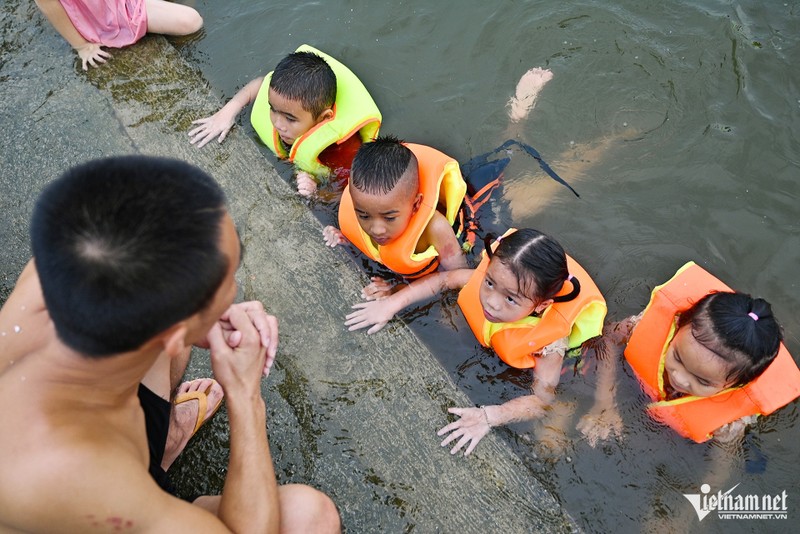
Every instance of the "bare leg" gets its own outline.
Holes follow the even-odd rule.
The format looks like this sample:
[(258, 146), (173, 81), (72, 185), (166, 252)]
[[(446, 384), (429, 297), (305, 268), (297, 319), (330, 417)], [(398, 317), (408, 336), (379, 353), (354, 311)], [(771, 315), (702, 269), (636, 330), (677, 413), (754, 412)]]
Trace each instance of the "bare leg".
[[(633, 129), (627, 129), (586, 145), (573, 145), (557, 158), (551, 161), (552, 165), (565, 180), (572, 185), (589, 174), (591, 170), (606, 154), (610, 149), (618, 145), (623, 141), (637, 135)], [(550, 180), (538, 181), (533, 185), (530, 180), (510, 180), (505, 182), (504, 196), (509, 200), (513, 220), (523, 220), (536, 214), (549, 204), (556, 194), (563, 193), (564, 189), (562, 185)], [(553, 79), (553, 73), (549, 70), (536, 67), (529, 70), (518, 81), (514, 95), (508, 103), (509, 122), (505, 137), (511, 139), (523, 137), (523, 122), (534, 108), (539, 94), (546, 84)]]
[(177, 387), (184, 374), (190, 358), (191, 348), (186, 348), (183, 353), (174, 358), (170, 358), (166, 353), (162, 353), (154, 364), (142, 379), (142, 384), (155, 393), (164, 399), (169, 400), (173, 397), (173, 393)]
[[(171, 396), (172, 388), (170, 380), (171, 376), (172, 359), (166, 353), (162, 353), (147, 373), (143, 378), (141, 383), (151, 391), (166, 400), (170, 400)], [(188, 348), (186, 361), (188, 362)]]
[[(339, 514), (333, 501), (325, 494), (307, 485), (293, 484), (278, 486), (278, 494), (280, 510), (280, 532), (285, 533), (311, 532), (320, 534), (333, 533), (339, 533), (341, 529)], [(217, 515), (221, 496), (201, 496), (193, 503)]]
[[(509, 203), (513, 220), (525, 220), (537, 214), (552, 202), (553, 197), (559, 194), (572, 195), (562, 185), (548, 178), (541, 180), (533, 180), (527, 177), (521, 179), (509, 180), (504, 184), (505, 189), (504, 194)], [(585, 145), (575, 145), (565, 151), (559, 156), (550, 161), (551, 166), (569, 183), (577, 188), (576, 184), (590, 175), (591, 169), (603, 159), (609, 150), (619, 145), (631, 136), (631, 131), (625, 131)], [(546, 177), (542, 170), (539, 175)]]
[(191, 7), (162, 0), (145, 0), (147, 15), (147, 32), (152, 33), (177, 36), (188, 35), (199, 31), (203, 24), (203, 19), (196, 10)]

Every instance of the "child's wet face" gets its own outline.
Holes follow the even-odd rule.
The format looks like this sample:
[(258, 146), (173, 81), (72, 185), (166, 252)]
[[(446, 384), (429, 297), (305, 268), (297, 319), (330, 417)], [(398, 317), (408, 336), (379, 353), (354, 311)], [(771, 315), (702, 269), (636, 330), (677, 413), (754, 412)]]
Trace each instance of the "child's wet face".
[(665, 375), (672, 388), (681, 394), (703, 397), (712, 396), (730, 385), (728, 377), (732, 365), (698, 342), (693, 336), (690, 323), (678, 329), (667, 350), (665, 362)]
[(281, 139), (287, 146), (291, 146), (297, 139), (307, 132), (320, 121), (314, 118), (310, 112), (305, 110), (299, 100), (294, 100), (286, 98), (270, 87), (268, 97), (270, 108), (270, 118)]
[(396, 187), (387, 193), (369, 194), (354, 187), (350, 187), (350, 192), (359, 225), (366, 234), (380, 246), (384, 246), (395, 240), (405, 231), (409, 224), (412, 216), (418, 209), (421, 198), (416, 187), (405, 178), (401, 178)]
[(518, 280), (509, 267), (497, 259), (492, 259), (489, 263), (485, 276), (480, 288), (479, 297), (485, 318), (489, 321), (495, 323), (508, 323), (517, 321), (531, 314), (536, 307), (536, 302), (521, 294)]

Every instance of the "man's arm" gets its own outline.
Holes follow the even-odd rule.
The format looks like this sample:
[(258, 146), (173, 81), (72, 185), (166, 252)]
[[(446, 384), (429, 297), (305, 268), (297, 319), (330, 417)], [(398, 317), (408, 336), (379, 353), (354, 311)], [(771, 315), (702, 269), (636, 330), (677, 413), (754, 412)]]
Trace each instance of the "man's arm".
[(231, 129), (237, 117), (245, 107), (255, 101), (265, 77), (260, 77), (251, 81), (235, 94), (233, 98), (212, 116), (199, 119), (191, 123), (199, 125), (189, 132), (190, 142), (200, 148), (204, 146), (216, 137), (221, 144)]
[(467, 268), (467, 264), (466, 259), (455, 235), (452, 227), (449, 223), (446, 217), (436, 210), (423, 235), (424, 242), (430, 243), (437, 251), (439, 255), (440, 269), (446, 271), (450, 270)]
[(276, 532), (280, 525), (277, 486), (265, 427), (266, 415), (265, 403), (261, 395), (261, 379), (266, 361), (267, 347), (263, 346), (259, 333), (248, 313), (240, 308), (232, 307), (229, 311), (228, 320), (233, 328), (242, 335), (237, 347), (232, 348), (224, 337), (221, 326), (217, 323), (208, 334), (213, 373), (224, 389), (230, 424), (230, 458), (227, 476), (219, 506), (219, 518), (234, 532), (246, 531), (248, 527), (265, 532)]

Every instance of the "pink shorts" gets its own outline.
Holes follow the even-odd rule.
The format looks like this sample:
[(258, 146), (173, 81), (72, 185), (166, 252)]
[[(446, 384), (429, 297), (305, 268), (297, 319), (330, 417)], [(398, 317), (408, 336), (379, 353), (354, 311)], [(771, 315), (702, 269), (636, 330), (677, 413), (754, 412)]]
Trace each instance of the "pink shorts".
[(147, 16), (145, 6), (145, 0), (59, 0), (76, 29), (87, 41), (117, 48), (132, 44), (139, 40), (147, 32)]

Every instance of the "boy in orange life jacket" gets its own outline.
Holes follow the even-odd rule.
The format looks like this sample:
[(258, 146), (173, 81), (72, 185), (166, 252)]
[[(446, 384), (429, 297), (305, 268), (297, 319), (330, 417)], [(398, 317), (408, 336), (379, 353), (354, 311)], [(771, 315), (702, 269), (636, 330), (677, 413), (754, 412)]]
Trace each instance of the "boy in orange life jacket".
[(242, 109), (253, 102), (251, 121), (260, 138), (277, 157), (291, 161), (297, 169), (297, 188), (302, 196), (311, 196), (316, 192), (318, 184), (325, 180), (340, 184), (346, 183), (354, 155), (363, 142), (371, 140), (377, 135), (381, 117), (376, 105), (357, 77), (346, 67), (333, 58), (307, 45), (303, 45), (280, 61), (272, 73), (252, 80), (214, 115), (193, 121), (198, 126), (189, 132), (192, 144), (202, 147), (215, 138), (222, 143)]
[[(340, 230), (332, 226), (325, 227), (323, 234), (326, 244), (333, 247), (350, 241), (369, 257), (406, 278), (418, 278), (440, 269), (449, 270), (467, 267), (466, 261), (452, 227), (453, 220), (463, 200), (466, 186), (455, 161), (434, 149), (421, 145), (405, 144), (389, 135), (361, 146), (353, 162), (350, 184), (344, 190), (339, 210)], [(392, 292), (391, 285), (375, 277), (372, 283), (364, 289), (363, 297), (367, 299), (379, 298)]]

